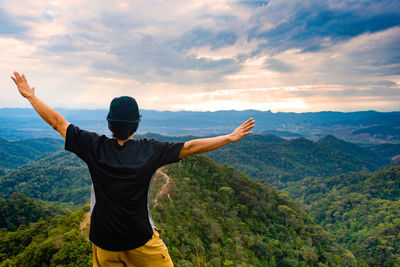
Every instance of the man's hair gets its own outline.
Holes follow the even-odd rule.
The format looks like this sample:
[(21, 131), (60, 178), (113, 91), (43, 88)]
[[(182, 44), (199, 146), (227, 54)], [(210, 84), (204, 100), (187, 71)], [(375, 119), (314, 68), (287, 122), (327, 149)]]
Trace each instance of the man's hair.
[(138, 122), (135, 123), (131, 122), (112, 121), (108, 121), (108, 127), (111, 132), (112, 132), (112, 136), (116, 138), (121, 140), (125, 140), (134, 133), (135, 133), (138, 127)]

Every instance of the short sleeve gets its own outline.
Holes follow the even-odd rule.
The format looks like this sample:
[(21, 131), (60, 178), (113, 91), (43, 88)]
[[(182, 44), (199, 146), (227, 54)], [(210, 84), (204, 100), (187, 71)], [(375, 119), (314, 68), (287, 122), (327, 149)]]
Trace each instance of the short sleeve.
[(94, 142), (99, 138), (99, 135), (93, 132), (82, 130), (78, 127), (72, 124), (70, 124), (67, 129), (65, 145), (65, 150), (72, 152), (82, 159), (82, 160), (86, 161), (88, 155), (93, 147)]
[(174, 163), (179, 161), (179, 155), (184, 143), (163, 142), (152, 140), (153, 141), (154, 149), (154, 156), (155, 164), (159, 167), (169, 164)]

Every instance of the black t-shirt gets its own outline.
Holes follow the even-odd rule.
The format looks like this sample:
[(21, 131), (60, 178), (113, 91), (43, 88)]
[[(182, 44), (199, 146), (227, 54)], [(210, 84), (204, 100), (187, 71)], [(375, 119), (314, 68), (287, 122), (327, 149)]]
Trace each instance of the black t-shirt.
[(91, 176), (96, 197), (96, 203), (91, 215), (91, 224), (89, 238), (94, 244), (103, 249), (114, 251), (129, 250), (142, 246), (150, 239), (154, 231), (154, 227), (148, 205), (153, 174), (161, 166), (179, 161), (179, 153), (185, 143), (178, 143), (160, 142), (152, 139), (130, 140), (120, 146), (116, 140), (91, 132), (82, 130), (72, 124), (67, 127), (65, 149), (74, 153), (87, 163)]

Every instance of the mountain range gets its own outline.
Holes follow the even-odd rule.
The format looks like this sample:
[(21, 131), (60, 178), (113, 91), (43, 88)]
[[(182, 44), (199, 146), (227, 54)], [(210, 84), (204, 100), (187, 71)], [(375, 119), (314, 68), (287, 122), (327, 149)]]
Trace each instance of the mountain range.
[[(170, 111), (141, 110), (142, 119), (138, 131), (142, 133), (154, 132), (165, 135), (174, 136), (192, 135), (199, 136), (210, 136), (228, 133), (250, 117), (256, 120), (255, 132), (259, 134), (273, 134), (287, 138), (304, 137), (315, 141), (326, 135), (332, 135), (343, 140), (361, 144), (400, 143), (400, 112), (380, 112), (374, 111), (342, 112), (326, 111), (322, 112), (292, 113), (250, 110), (240, 111), (218, 111), (214, 112)], [(46, 137), (57, 138), (58, 134), (54, 131), (37, 115), (33, 109), (11, 108), (0, 108), (0, 137), (9, 140), (18, 140), (30, 138)], [(56, 109), (69, 121), (85, 129), (105, 134), (109, 134), (106, 121), (107, 110), (103, 109), (94, 110), (76, 109)]]
[(267, 135), (259, 136), (255, 135), (236, 143), (230, 144), (215, 151), (208, 153), (209, 156), (218, 162), (232, 165), (239, 170), (243, 171), (253, 178), (266, 181), (281, 189), (286, 187), (290, 183), (303, 179), (308, 176), (321, 177), (325, 177), (355, 171), (373, 171), (388, 167), (392, 164), (392, 158), (397, 157), (394, 155), (400, 155), (400, 146), (392, 144), (378, 145), (370, 147), (362, 147), (336, 138), (330, 135), (326, 136), (315, 142), (304, 138), (299, 138), (288, 140), (277, 137), (278, 136)]

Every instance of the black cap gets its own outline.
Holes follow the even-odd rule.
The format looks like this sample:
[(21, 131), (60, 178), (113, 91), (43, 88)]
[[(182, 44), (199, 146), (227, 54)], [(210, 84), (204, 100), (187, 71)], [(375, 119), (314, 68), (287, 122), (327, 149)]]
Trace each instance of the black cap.
[(117, 97), (115, 98), (111, 101), (109, 113), (108, 112), (107, 119), (109, 121), (113, 121), (130, 122), (135, 123), (140, 121), (140, 117), (139, 110), (136, 100), (134, 98), (127, 96), (120, 96), (122, 97)]

